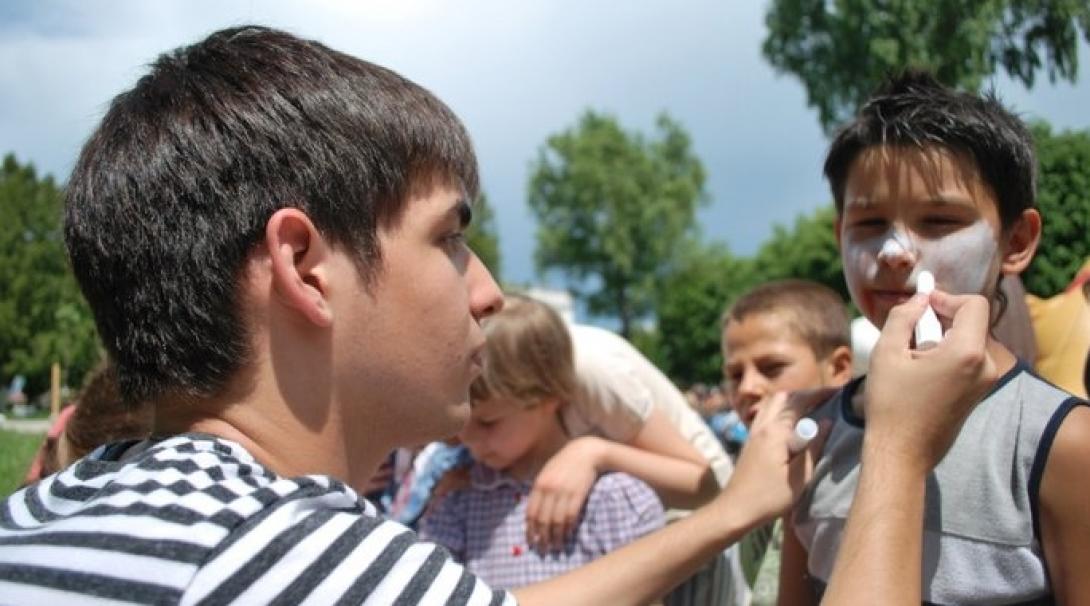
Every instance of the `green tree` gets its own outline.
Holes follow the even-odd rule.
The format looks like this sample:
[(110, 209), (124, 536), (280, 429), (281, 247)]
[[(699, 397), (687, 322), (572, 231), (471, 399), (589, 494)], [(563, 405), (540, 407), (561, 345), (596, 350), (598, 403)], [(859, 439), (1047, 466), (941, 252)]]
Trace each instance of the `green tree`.
[(697, 382), (714, 383), (721, 379), (720, 322), (722, 314), (737, 298), (758, 284), (786, 278), (806, 279), (826, 285), (838, 292), (847, 303), (849, 297), (842, 273), (842, 265), (834, 231), (835, 211), (832, 206), (823, 206), (808, 214), (801, 214), (790, 227), (776, 225), (772, 234), (751, 258), (735, 256), (721, 246), (690, 243), (673, 269), (664, 279), (657, 300), (658, 330), (653, 337), (641, 336), (643, 345), (655, 354), (655, 360), (668, 375), (681, 384)]
[(550, 137), (533, 164), (529, 190), (529, 204), (538, 222), (535, 262), (539, 271), (557, 269), (566, 274), (574, 294), (585, 301), (591, 314), (615, 316), (621, 323), (621, 334), (629, 338), (634, 320), (646, 316), (651, 309), (656, 286), (669, 267), (680, 241), (693, 229), (695, 210), (704, 200), (704, 168), (691, 149), (690, 138), (680, 125), (664, 114), (657, 119), (657, 138), (651, 139), (623, 130), (612, 116), (587, 111), (575, 127)]
[(33, 394), (48, 389), (52, 362), (61, 362), (67, 384), (79, 385), (87, 371), (99, 360), (101, 355), (91, 314), (68, 268), (61, 235), (62, 195), (51, 176), (39, 178), (31, 165), (20, 165), (10, 153), (4, 158), (0, 172), (0, 315), (0, 379), (6, 383), (12, 375), (21, 374), (27, 377), (27, 394)]
[(926, 0), (773, 0), (766, 15), (768, 34), (762, 49), (767, 60), (780, 72), (799, 77), (807, 91), (809, 106), (817, 108), (820, 122), (827, 132), (844, 121), (862, 104), (887, 74), (910, 67), (929, 69), (944, 83), (974, 90), (999, 68), (1031, 88), (1040, 69), (1053, 81), (1061, 78), (1074, 82), (1078, 72), (1078, 28), (1090, 42), (1090, 4), (1083, 0), (952, 0), (937, 2)]
[(826, 285), (838, 292), (847, 300), (849, 296), (843, 277), (841, 260), (835, 232), (836, 210), (831, 206), (823, 206), (808, 214), (800, 215), (790, 229), (780, 225), (775, 226), (772, 236), (762, 244), (754, 258), (754, 271), (757, 282), (791, 278), (806, 279)]
[(720, 321), (722, 313), (735, 299), (754, 285), (757, 278), (751, 260), (734, 256), (723, 246), (691, 243), (672, 272), (665, 278), (657, 299), (657, 312), (658, 318), (656, 338), (653, 342), (654, 360), (675, 382), (686, 385), (698, 382), (717, 384), (722, 378), (722, 357), (720, 347)]
[(467, 233), (467, 242), (471, 250), (475, 252), (497, 281), (501, 281), (501, 263), (498, 234), (493, 210), (488, 202), (486, 194), (482, 192), (473, 208), (473, 220)]
[(1090, 130), (1054, 133), (1047, 124), (1039, 123), (1033, 125), (1039, 169), (1038, 176), (1038, 204), (1043, 220), (1043, 233), (1037, 253), (1031, 265), (1023, 275), (1023, 281), (1027, 291), (1043, 297), (1050, 297), (1061, 291), (1071, 280), (1090, 255)]

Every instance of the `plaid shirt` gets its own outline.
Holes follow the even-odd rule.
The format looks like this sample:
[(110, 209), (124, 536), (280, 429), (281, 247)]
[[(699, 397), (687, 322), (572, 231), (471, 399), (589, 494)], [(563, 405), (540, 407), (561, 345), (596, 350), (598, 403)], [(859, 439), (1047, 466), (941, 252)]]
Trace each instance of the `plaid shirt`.
[(421, 536), (445, 546), (471, 572), (493, 587), (511, 589), (545, 580), (583, 565), (662, 526), (664, 522), (663, 508), (658, 498), (648, 485), (625, 473), (611, 473), (600, 476), (591, 490), (575, 531), (561, 552), (541, 554), (529, 548), (526, 541), (526, 507), (532, 483), (519, 481), (503, 473), (476, 463), (471, 468), (471, 488), (451, 493), (423, 518)]

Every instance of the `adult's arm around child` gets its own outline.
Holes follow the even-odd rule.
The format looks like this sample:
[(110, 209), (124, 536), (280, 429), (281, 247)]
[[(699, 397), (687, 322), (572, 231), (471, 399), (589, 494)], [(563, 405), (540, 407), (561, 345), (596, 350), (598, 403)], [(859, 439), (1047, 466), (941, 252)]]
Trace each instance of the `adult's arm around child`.
[(710, 503), (687, 517), (574, 571), (546, 582), (522, 588), (515, 592), (521, 604), (644, 604), (658, 598), (697, 570), (716, 554), (741, 538), (748, 531), (775, 518), (795, 500), (812, 472), (814, 457), (824, 441), (825, 431), (803, 452), (792, 456), (787, 447), (795, 423), (809, 402), (791, 401), (781, 393), (763, 407), (755, 420), (751, 438), (727, 487)]
[(652, 487), (667, 506), (694, 508), (710, 501), (720, 490), (709, 464), (657, 407), (653, 407), (643, 426), (628, 445), (596, 436), (585, 436), (573, 439), (551, 458), (536, 478), (527, 508), (527, 528), (531, 544), (559, 547), (574, 527), (595, 479), (602, 473), (609, 471), (623, 472), (637, 477)]

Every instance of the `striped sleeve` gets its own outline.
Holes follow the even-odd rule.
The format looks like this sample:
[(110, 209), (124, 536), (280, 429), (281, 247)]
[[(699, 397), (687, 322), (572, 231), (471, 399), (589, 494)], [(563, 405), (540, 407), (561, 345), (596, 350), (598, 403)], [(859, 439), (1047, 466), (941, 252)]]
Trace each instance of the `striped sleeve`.
[(460, 604), (514, 604), (513, 597), (504, 592), (491, 589), (456, 564), (444, 550), (432, 544), (420, 542), (415, 534), (401, 525), (378, 518), (320, 508), (320, 495), (314, 499), (290, 499), (249, 523), (237, 540), (231, 541), (202, 566), (185, 593), (181, 604), (213, 604), (222, 602), (319, 605), (338, 603), (418, 604), (437, 603)]

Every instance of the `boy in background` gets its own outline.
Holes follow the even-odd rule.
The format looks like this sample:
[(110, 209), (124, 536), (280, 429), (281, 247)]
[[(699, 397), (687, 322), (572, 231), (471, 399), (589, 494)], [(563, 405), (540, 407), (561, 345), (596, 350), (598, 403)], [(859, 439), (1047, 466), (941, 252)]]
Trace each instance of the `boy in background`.
[(469, 487), (449, 494), (424, 516), (421, 535), (446, 547), (467, 569), (494, 587), (515, 588), (547, 579), (598, 558), (664, 525), (664, 512), (656, 494), (647, 484), (625, 473), (607, 473), (596, 478), (578, 520), (561, 549), (554, 551), (536, 549), (528, 543), (526, 510), (535, 477), (542, 468), (569, 440), (560, 412), (577, 391), (571, 339), (562, 319), (545, 304), (517, 296), (509, 298), (503, 311), (483, 323), (487, 343), (484, 372), (471, 386), (471, 416), (460, 437), (473, 455)]
[[(836, 226), (847, 285), (855, 304), (874, 325), (884, 327), (893, 307), (912, 298), (921, 271), (931, 271), (939, 291), (982, 295), (991, 301), (993, 326), (1005, 307), (998, 285), (1003, 275), (1019, 274), (1030, 263), (1040, 238), (1041, 218), (1035, 207), (1035, 160), (1031, 136), (1023, 124), (991, 96), (981, 97), (948, 89), (926, 74), (908, 73), (888, 83), (835, 138), (824, 165), (838, 209)], [(1083, 573), (1090, 564), (1090, 492), (1085, 491), (1085, 461), (1090, 460), (1090, 410), (1085, 403), (1042, 380), (992, 337), (985, 346), (999, 377), (969, 415), (953, 445), (927, 479), (923, 534), (923, 601), (934, 603), (1023, 603), (1054, 600), (1074, 604), (1090, 595), (1090, 577)], [(862, 414), (866, 378), (851, 381), (815, 414), (835, 421), (813, 481), (794, 510), (793, 529), (785, 534), (780, 597), (783, 604), (816, 603), (830, 578), (860, 473), (860, 454), (866, 442)]]
[[(724, 383), (730, 404), (748, 429), (758, 411), (758, 404), (776, 392), (843, 386), (852, 376), (852, 354), (849, 322), (846, 306), (837, 293), (825, 286), (810, 281), (790, 279), (766, 283), (744, 294), (725, 313), (721, 322)], [(752, 592), (750, 604), (776, 604), (782, 526), (778, 522), (751, 532), (740, 544), (740, 559), (745, 578)]]

